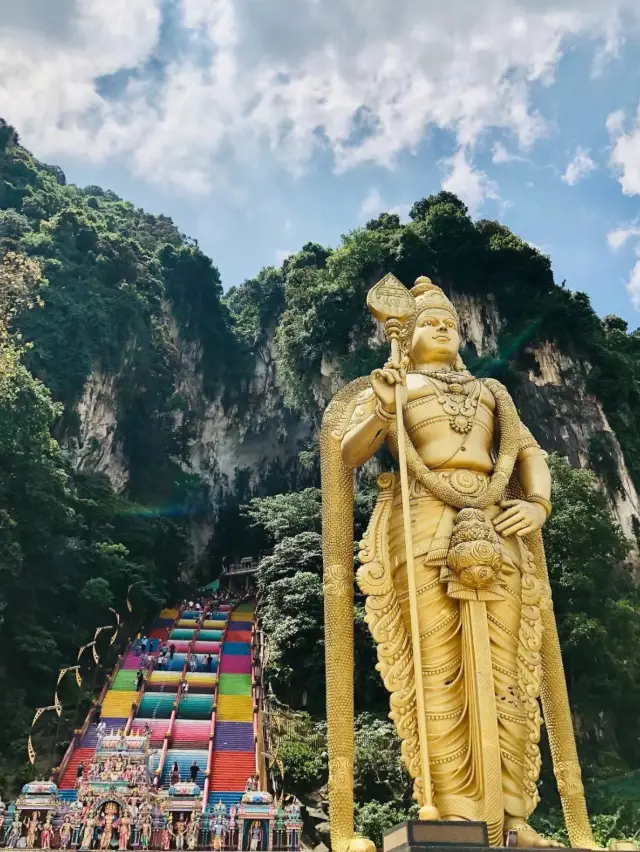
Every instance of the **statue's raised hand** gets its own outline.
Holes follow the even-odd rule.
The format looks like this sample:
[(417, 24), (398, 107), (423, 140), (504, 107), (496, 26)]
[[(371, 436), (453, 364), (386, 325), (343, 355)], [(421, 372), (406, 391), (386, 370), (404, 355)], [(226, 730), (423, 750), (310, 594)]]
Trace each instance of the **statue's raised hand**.
[(406, 371), (403, 366), (389, 363), (382, 369), (377, 369), (372, 372), (370, 378), (371, 386), (378, 400), (381, 407), (389, 414), (394, 414), (396, 410), (396, 386), (400, 386), (401, 402), (403, 407), (407, 400)]

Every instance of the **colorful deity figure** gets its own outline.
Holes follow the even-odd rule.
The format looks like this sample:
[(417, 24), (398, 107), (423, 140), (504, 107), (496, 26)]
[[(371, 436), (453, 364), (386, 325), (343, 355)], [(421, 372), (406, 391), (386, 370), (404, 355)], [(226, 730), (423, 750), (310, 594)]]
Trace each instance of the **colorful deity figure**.
[(19, 813), (17, 811), (9, 827), (6, 842), (6, 846), (9, 848), (15, 848), (22, 833), (22, 824)]
[(140, 844), (143, 850), (148, 850), (151, 841), (152, 831), (152, 817), (149, 813), (141, 815), (140, 836)]
[(26, 834), (27, 848), (35, 848), (39, 823), (40, 811), (33, 811), (30, 817), (22, 822), (27, 829)]
[(94, 838), (94, 834), (97, 822), (96, 818), (89, 812), (84, 821), (83, 826), (81, 845), (81, 850), (88, 850), (92, 849)]
[(194, 809), (191, 814), (187, 829), (187, 846), (190, 851), (191, 852), (196, 849), (198, 842), (199, 827), (198, 816)]
[(249, 848), (250, 852), (257, 852), (262, 848), (263, 830), (260, 821), (255, 820), (250, 824), (249, 835)]
[(122, 852), (128, 848), (128, 845), (131, 834), (131, 818), (126, 811), (121, 816), (118, 828), (118, 849)]
[(175, 837), (176, 849), (183, 850), (187, 828), (187, 825), (182, 814), (180, 814), (178, 819), (174, 826), (175, 830), (174, 835)]
[(48, 812), (44, 823), (41, 828), (40, 835), (40, 847), (43, 849), (50, 849), (53, 836), (52, 813)]
[(74, 849), (80, 844), (80, 836), (83, 826), (81, 814), (81, 810), (74, 810), (71, 815), (72, 830), (71, 839), (71, 845)]
[(161, 835), (161, 849), (166, 852), (170, 849), (171, 843), (171, 839), (174, 835), (172, 820), (172, 816), (169, 812), (165, 817)]
[(225, 826), (226, 821), (223, 815), (219, 811), (214, 814), (212, 826), (212, 845), (214, 850), (221, 850), (224, 844)]
[(60, 848), (66, 850), (70, 846), (73, 831), (73, 827), (70, 814), (66, 814), (63, 819), (63, 821), (59, 831), (60, 843)]
[(107, 850), (110, 848), (113, 835), (114, 828), (113, 824), (117, 815), (117, 804), (110, 802), (106, 806), (104, 812), (104, 822), (102, 834), (100, 841), (100, 848), (103, 850)]

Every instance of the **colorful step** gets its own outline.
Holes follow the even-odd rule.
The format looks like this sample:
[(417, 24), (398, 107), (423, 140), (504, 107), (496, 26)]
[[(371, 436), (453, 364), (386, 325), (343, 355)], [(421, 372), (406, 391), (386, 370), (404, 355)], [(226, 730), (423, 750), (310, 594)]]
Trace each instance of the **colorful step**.
[(220, 653), (221, 656), (211, 774), (211, 785), (208, 803), (213, 805), (222, 800), (226, 805), (237, 804), (245, 788), (247, 778), (255, 773), (255, 740), (253, 716), (251, 642), (253, 625), (253, 608), (251, 604), (241, 604), (229, 614), (227, 629)]

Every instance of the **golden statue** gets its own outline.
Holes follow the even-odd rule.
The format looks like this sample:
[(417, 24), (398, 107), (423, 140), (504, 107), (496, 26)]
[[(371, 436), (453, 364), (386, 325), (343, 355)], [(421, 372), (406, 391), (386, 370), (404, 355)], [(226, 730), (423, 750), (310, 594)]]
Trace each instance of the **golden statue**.
[(420, 819), (486, 821), (491, 846), (503, 845), (507, 831), (516, 831), (518, 846), (554, 846), (526, 823), (538, 803), (540, 697), (569, 837), (573, 847), (596, 848), (588, 820), (540, 530), (550, 513), (551, 479), (544, 452), (521, 421), (508, 391), (497, 380), (473, 378), (460, 359), (459, 321), (455, 308), (441, 289), (422, 276), (410, 292), (390, 274), (369, 292), (368, 307), (383, 323), (393, 351), (386, 366), (338, 391), (325, 412), (321, 433), (326, 664), (332, 849), (341, 852), (370, 849), (370, 842), (353, 834), (353, 470), (368, 461), (385, 442), (398, 461), (399, 475), (385, 472), (378, 477), (378, 499), (360, 550), (359, 587), (366, 596), (366, 620), (377, 645), (379, 671), (390, 694), (391, 716), (401, 739), (403, 759), (414, 781), (414, 796), (420, 805)]

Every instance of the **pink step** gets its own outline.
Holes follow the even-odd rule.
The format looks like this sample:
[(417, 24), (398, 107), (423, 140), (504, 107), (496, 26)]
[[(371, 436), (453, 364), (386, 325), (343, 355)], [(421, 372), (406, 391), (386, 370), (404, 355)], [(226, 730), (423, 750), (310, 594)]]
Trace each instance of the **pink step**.
[(251, 659), (249, 656), (228, 654), (224, 654), (224, 645), (223, 648), (222, 659), (220, 669), (221, 674), (227, 673), (240, 674), (251, 674)]

